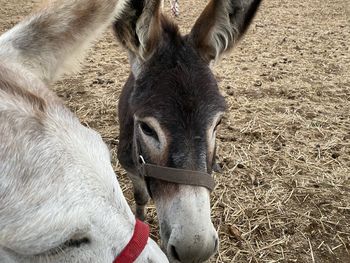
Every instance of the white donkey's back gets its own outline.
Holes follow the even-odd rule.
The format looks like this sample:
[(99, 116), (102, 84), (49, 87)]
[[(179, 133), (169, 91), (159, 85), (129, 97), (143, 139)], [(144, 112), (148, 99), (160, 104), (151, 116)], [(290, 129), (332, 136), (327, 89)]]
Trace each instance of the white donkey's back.
[[(28, 18), (0, 37), (0, 262), (75, 262), (112, 263), (132, 239), (137, 238), (134, 217), (123, 195), (110, 163), (109, 151), (98, 134), (80, 124), (78, 120), (47, 87), (64, 73), (69, 73), (76, 68), (77, 62), (88, 45), (93, 40), (106, 28), (109, 22), (122, 11), (126, 0), (57, 0)], [(149, 237), (145, 248), (140, 250), (136, 262), (167, 262), (165, 256), (154, 242)]]

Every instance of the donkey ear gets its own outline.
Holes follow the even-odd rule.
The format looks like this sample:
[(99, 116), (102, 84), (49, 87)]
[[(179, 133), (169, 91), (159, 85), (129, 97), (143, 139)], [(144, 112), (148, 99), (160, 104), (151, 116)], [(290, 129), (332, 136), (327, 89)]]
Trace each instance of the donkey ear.
[(209, 63), (213, 60), (217, 61), (221, 54), (231, 49), (237, 41), (241, 38), (248, 28), (262, 0), (211, 0), (197, 20), (190, 34), (190, 38), (191, 38), (195, 47), (203, 58)]
[(123, 12), (116, 18), (113, 24), (113, 28), (118, 41), (129, 51), (142, 59), (146, 59), (158, 45), (161, 33), (160, 14), (160, 4), (162, 0), (130, 0), (125, 4)]

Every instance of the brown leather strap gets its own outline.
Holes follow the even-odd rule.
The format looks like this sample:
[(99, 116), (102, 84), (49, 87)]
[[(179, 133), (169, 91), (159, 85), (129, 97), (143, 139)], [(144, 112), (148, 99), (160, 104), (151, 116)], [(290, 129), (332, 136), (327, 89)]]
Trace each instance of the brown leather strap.
[(141, 171), (144, 177), (153, 178), (169, 182), (180, 184), (199, 186), (205, 187), (211, 191), (215, 188), (215, 182), (213, 178), (210, 174), (204, 172), (188, 170), (179, 169), (175, 168), (165, 167), (144, 163), (141, 166)]

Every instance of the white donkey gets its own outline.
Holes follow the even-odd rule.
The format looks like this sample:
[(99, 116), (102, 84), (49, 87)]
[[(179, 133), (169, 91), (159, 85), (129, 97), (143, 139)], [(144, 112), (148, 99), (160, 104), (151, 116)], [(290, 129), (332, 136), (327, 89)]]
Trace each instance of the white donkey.
[(65, 73), (69, 73), (76, 68), (77, 62), (88, 45), (93, 40), (105, 29), (110, 22), (122, 12), (128, 0), (59, 0), (55, 2), (50, 2), (40, 11), (30, 16), (0, 37), (0, 263), (23, 262), (27, 263), (42, 262), (59, 263), (87, 262), (96, 263), (129, 262), (168, 262), (165, 256), (153, 240), (148, 237), (147, 227), (135, 219), (123, 195), (110, 162), (110, 154), (99, 134), (81, 125), (78, 120), (47, 87)]

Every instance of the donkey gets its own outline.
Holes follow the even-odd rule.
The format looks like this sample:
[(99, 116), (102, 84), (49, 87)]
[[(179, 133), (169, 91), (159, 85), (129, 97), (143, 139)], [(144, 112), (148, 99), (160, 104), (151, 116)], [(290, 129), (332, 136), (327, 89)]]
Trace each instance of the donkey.
[(127, 4), (125, 0), (62, 0), (48, 3), (46, 7), (30, 16), (0, 37), (0, 263), (32, 263), (40, 262), (61, 263), (88, 262), (95, 263), (128, 262), (168, 262), (167, 258), (154, 241), (148, 237), (148, 226), (135, 219), (123, 195), (110, 162), (110, 153), (98, 133), (81, 125), (76, 116), (65, 107), (63, 102), (47, 87), (65, 73), (69, 73), (76, 69), (77, 59), (81, 58), (82, 52), (112, 21), (122, 13)]
[[(207, 260), (218, 248), (218, 236), (210, 217), (210, 192), (212, 188), (208, 178), (215, 164), (215, 141), (216, 133), (225, 109), (225, 102), (212, 72), (209, 67), (210, 63), (218, 61), (221, 55), (232, 48), (237, 40), (246, 32), (262, 0), (211, 0), (197, 20), (190, 33), (184, 36), (179, 33), (178, 27), (161, 13), (158, 0), (140, 1), (133, 0), (128, 7), (132, 11), (124, 12), (114, 23), (114, 31), (117, 39), (128, 52), (131, 69), (130, 75), (122, 90), (118, 105), (120, 127), (118, 157), (133, 182), (137, 216), (142, 219), (144, 215), (144, 208), (150, 196), (154, 199), (160, 224), (160, 233), (163, 247), (171, 262), (201, 262)], [(199, 182), (201, 178), (206, 182)]]

